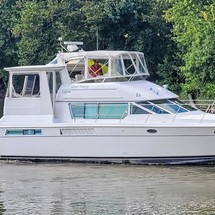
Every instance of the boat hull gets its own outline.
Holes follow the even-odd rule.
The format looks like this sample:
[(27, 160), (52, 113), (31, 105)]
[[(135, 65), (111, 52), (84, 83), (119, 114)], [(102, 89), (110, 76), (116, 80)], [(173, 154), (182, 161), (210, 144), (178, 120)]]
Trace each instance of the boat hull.
[(215, 140), (214, 127), (143, 127), (123, 126), (113, 127), (109, 126), (85, 127), (66, 127), (62, 128), (52, 127), (42, 127), (43, 135), (39, 136), (0, 136), (0, 159), (4, 160), (8, 159), (13, 160), (52, 161), (81, 162), (116, 163), (147, 164), (202, 164), (215, 162)]

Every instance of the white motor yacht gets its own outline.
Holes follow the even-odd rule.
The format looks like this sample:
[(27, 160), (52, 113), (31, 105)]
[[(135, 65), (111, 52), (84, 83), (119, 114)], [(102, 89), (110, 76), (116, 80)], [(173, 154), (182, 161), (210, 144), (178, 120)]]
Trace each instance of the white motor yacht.
[[(164, 88), (146, 80), (149, 75), (143, 52), (125, 51), (81, 51), (72, 52), (59, 52), (54, 60), (45, 65), (33, 66), (24, 66), (5, 68), (9, 73), (9, 82), (4, 104), (3, 116), (0, 121), (0, 159), (5, 160), (57, 161), (82, 162), (123, 163), (140, 164), (196, 164), (213, 163), (215, 159), (215, 115), (203, 112), (193, 107), (184, 104), (179, 100), (177, 95)], [(97, 70), (95, 70), (95, 62), (97, 62)]]

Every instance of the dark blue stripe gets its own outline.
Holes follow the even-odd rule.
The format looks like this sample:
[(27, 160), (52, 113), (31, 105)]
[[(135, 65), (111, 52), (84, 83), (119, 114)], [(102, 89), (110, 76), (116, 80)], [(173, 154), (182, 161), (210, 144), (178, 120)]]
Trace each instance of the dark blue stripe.
[(53, 156), (49, 157), (45, 156), (14, 156), (6, 155), (0, 157), (1, 160), (18, 160), (23, 161), (44, 162), (72, 162), (81, 163), (85, 162), (86, 163), (90, 162), (91, 163), (114, 163), (121, 164), (119, 163), (130, 164), (134, 164), (138, 165), (143, 164), (147, 165), (148, 164), (156, 164), (175, 165), (196, 164), (215, 164), (215, 155), (211, 156), (191, 156), (169, 157), (149, 157), (151, 158), (145, 157), (113, 157), (61, 157)]

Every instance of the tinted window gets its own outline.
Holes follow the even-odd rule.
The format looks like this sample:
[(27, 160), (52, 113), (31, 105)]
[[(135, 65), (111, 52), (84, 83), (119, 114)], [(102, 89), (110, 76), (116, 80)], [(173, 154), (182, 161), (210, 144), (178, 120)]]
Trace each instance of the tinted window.
[(96, 119), (97, 117), (97, 104), (85, 104), (85, 109), (84, 118), (89, 119)]
[(84, 104), (72, 104), (74, 105), (70, 105), (70, 111), (72, 118), (84, 118)]
[(190, 111), (197, 110), (197, 109), (193, 107), (188, 104), (185, 104), (181, 101), (177, 99), (170, 99), (170, 101), (175, 103), (183, 107), (184, 108), (185, 108)]
[(148, 114), (150, 113), (134, 105), (131, 105), (131, 114)]
[(42, 133), (41, 129), (23, 129), (25, 130), (19, 129), (14, 129), (10, 130), (7, 130), (5, 134), (6, 135), (41, 135)]
[(107, 103), (98, 103), (100, 104), (94, 103), (81, 103), (79, 104), (69, 104), (70, 111), (72, 118), (78, 118), (95, 119), (99, 118), (100, 119), (119, 119), (123, 118), (127, 115), (128, 105), (129, 104)]
[(99, 118), (102, 119), (119, 119), (124, 118), (127, 113), (128, 104), (99, 104)]
[(159, 100), (155, 101), (151, 101), (154, 103), (166, 110), (172, 113), (179, 113), (185, 112), (189, 111), (187, 110), (180, 105), (172, 102), (168, 100)]
[(168, 114), (170, 113), (166, 111), (158, 106), (155, 105), (147, 102), (143, 104), (140, 104), (145, 108), (149, 109), (149, 110), (158, 114)]

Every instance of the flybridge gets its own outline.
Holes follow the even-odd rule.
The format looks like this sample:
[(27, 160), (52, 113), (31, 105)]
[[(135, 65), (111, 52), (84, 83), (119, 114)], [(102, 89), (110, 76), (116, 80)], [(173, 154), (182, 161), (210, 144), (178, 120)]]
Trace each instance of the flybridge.
[[(41, 96), (41, 89), (46, 89), (50, 88), (54, 100), (57, 91), (62, 84), (81, 83), (115, 82), (120, 82), (137, 80), (146, 79), (149, 75), (144, 56), (144, 54), (139, 52), (117, 51), (92, 51), (86, 52), (81, 50), (77, 52), (60, 52), (53, 61), (45, 65), (29, 66), (25, 66), (6, 68), (4, 69), (10, 72), (8, 92), (7, 96), (11, 98), (16, 97), (30, 96), (34, 95), (36, 97)], [(50, 86), (45, 86), (47, 81)], [(94, 65), (97, 60), (97, 67)], [(70, 45), (77, 45), (68, 43)]]
[[(100, 80), (100, 82), (119, 81), (128, 81), (144, 79), (148, 77), (149, 75), (144, 56), (144, 54), (139, 52), (117, 51), (91, 51), (87, 52), (83, 51), (78, 51), (80, 52), (75, 52), (59, 53), (55, 59), (50, 64), (64, 64), (66, 67), (69, 75), (72, 82), (94, 82)], [(98, 63), (97, 71), (95, 65), (94, 67), (95, 62), (99, 62)]]

